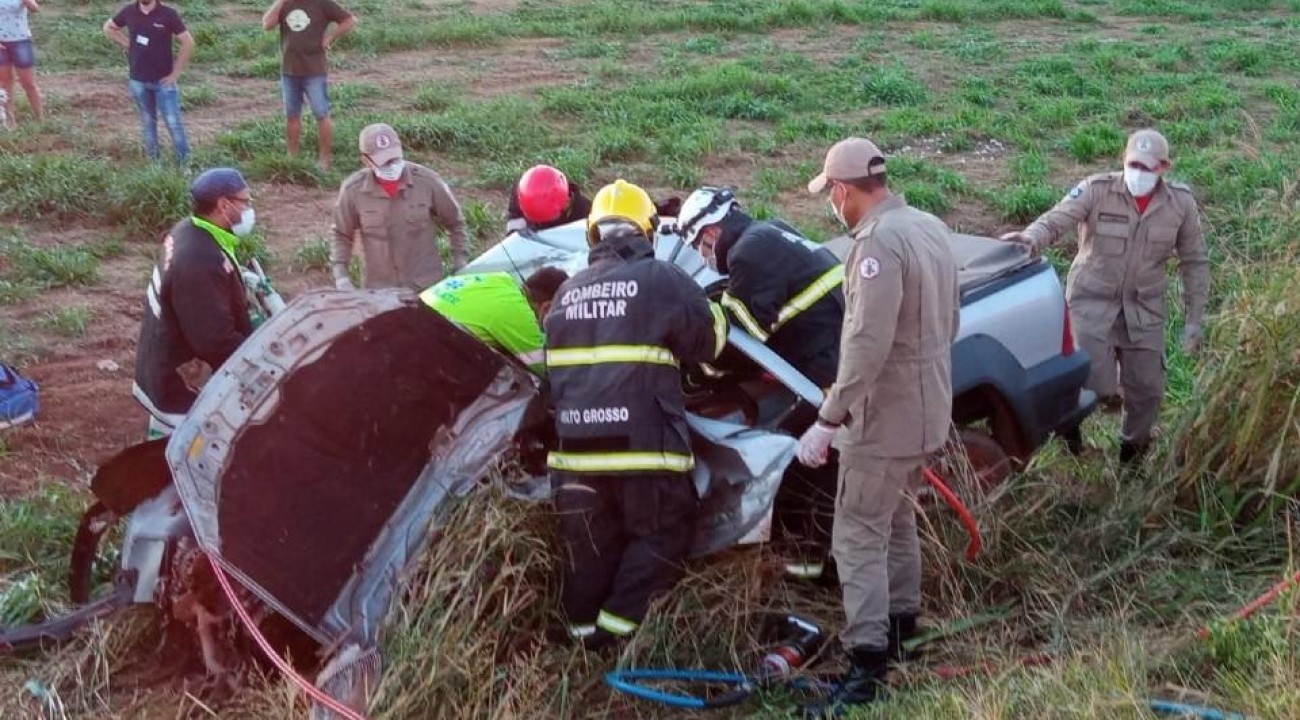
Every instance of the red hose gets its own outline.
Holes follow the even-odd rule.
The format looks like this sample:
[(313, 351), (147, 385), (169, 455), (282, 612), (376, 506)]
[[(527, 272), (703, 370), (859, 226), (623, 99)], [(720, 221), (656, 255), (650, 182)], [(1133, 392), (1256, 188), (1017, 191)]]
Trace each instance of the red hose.
[(923, 474), (928, 483), (940, 494), (952, 509), (956, 512), (971, 538), (965, 555), (968, 561), (973, 561), (982, 548), (981, 536), (977, 525), (969, 510), (960, 499), (929, 467), (923, 469)]
[(325, 693), (293, 669), (270, 644), (239, 600), (230, 581), (215, 557), (209, 552), (207, 556), (213, 571), (220, 586), (245, 628), (266, 657), (279, 669), (281, 673), (308, 696), (346, 720), (367, 720), (366, 716), (353, 710)]
[[(1300, 581), (1300, 571), (1295, 574), (1284, 579), (1269, 590), (1248, 604), (1242, 607), (1226, 620), (1230, 622), (1246, 619), (1262, 608), (1273, 602), (1291, 585)], [(1210, 628), (1206, 626), (1198, 630), (1198, 636), (1202, 639), (1208, 639), (1210, 635)]]
[[(1235, 622), (1249, 617), (1274, 601), (1290, 586), (1300, 582), (1300, 571), (1285, 578), (1263, 594), (1226, 618), (1225, 622)], [(978, 663), (962, 666), (948, 665), (941, 665), (931, 668), (930, 672), (943, 681), (962, 678), (977, 674), (988, 674), (996, 671), (999, 667), (992, 661), (985, 661)], [(1037, 654), (1018, 659), (1017, 664), (1027, 667), (1047, 665), (1055, 661), (1057, 657), (1047, 654)], [(1209, 638), (1210, 630), (1207, 625), (1197, 632), (1197, 636), (1203, 640)], [(938, 482), (937, 477), (930, 482)], [(926, 473), (930, 474), (927, 468)]]

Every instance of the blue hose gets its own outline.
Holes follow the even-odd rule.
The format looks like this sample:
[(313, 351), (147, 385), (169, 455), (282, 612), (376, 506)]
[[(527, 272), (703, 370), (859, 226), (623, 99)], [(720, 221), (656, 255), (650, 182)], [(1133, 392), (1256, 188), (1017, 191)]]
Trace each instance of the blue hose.
[[(629, 669), (608, 672), (605, 677), (606, 683), (616, 690), (644, 699), (670, 706), (698, 710), (719, 708), (737, 704), (751, 695), (755, 688), (749, 677), (741, 673), (703, 670), (655, 669)], [(674, 680), (705, 684), (725, 684), (737, 686), (732, 692), (709, 698), (704, 698), (661, 691), (637, 683), (642, 680)]]
[(1161, 700), (1150, 700), (1150, 709), (1155, 713), (1195, 718), (1202, 720), (1245, 720), (1245, 716), (1235, 713), (1231, 713), (1209, 708), (1184, 704)]
[[(743, 673), (690, 669), (627, 669), (608, 672), (604, 678), (610, 687), (633, 696), (674, 707), (701, 710), (726, 707), (740, 703), (751, 695), (756, 687), (756, 681)], [(1149, 706), (1153, 713), (1202, 720), (1247, 720), (1243, 715), (1210, 708), (1162, 700), (1149, 700)], [(691, 682), (699, 684), (725, 684), (737, 686), (730, 692), (709, 698), (678, 694), (654, 689), (637, 683), (644, 680), (670, 680)], [(798, 678), (789, 682), (790, 686), (797, 689), (824, 691), (833, 688), (833, 684), (821, 681)]]

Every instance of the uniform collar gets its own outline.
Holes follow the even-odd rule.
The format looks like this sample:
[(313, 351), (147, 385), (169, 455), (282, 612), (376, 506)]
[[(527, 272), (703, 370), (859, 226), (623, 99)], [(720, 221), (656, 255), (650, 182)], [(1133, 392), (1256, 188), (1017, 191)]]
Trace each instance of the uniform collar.
[(590, 265), (605, 260), (620, 259), (627, 261), (654, 257), (653, 245), (643, 236), (628, 234), (608, 238), (599, 242), (590, 250), (588, 261)]
[(878, 222), (880, 217), (886, 212), (908, 206), (902, 193), (893, 193), (870, 209), (858, 222), (849, 233), (856, 239), (869, 234), (871, 228)]
[(208, 232), (220, 248), (233, 262), (237, 262), (236, 257), (236, 251), (239, 244), (239, 237), (230, 232), (198, 216), (191, 216), (192, 225)]

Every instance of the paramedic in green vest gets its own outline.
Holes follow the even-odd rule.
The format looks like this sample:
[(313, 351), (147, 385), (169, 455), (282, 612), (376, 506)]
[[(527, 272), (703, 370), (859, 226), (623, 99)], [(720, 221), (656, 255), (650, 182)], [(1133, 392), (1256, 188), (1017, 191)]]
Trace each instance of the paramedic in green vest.
[(511, 273), (495, 272), (458, 275), (446, 278), (421, 293), (420, 297), (423, 302), (491, 347), (514, 357), (539, 376), (545, 374), (544, 351), (544, 336), (540, 321), (545, 315), (557, 290), (568, 278), (568, 274), (558, 268), (544, 267), (534, 272), (521, 286)]

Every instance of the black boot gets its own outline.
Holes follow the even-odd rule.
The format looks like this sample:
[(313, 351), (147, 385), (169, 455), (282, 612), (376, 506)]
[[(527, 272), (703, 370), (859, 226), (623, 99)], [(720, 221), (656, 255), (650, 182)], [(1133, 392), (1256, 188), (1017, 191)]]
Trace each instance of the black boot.
[(888, 643), (887, 652), (890, 663), (913, 662), (921, 659), (923, 652), (920, 648), (906, 649), (903, 644), (912, 639), (918, 634), (917, 629), (918, 614), (914, 614), (890, 615), (889, 620)]
[(824, 700), (803, 705), (799, 710), (799, 716), (807, 720), (842, 717), (854, 707), (868, 704), (885, 697), (889, 658), (887, 650), (883, 648), (859, 648), (850, 648), (846, 653), (850, 662), (850, 668), (843, 684)]
[(1126, 465), (1134, 465), (1140, 463), (1147, 450), (1147, 443), (1136, 443), (1128, 441), (1122, 441), (1119, 450), (1119, 459), (1121, 464)]

